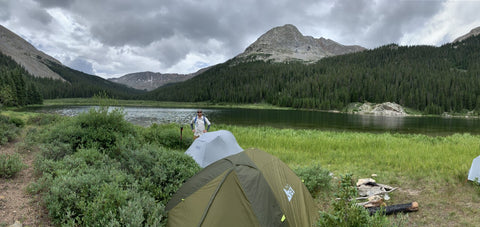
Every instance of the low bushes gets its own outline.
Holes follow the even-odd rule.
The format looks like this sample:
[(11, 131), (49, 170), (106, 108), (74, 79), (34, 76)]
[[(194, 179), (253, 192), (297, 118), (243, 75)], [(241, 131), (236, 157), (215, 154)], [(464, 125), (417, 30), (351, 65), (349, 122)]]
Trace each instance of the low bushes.
[(3, 145), (11, 141), (18, 135), (20, 131), (20, 127), (24, 126), (25, 123), (20, 119), (16, 118), (11, 118), (0, 114), (0, 145)]
[(108, 110), (108, 108), (90, 109), (90, 111), (77, 117), (60, 119), (52, 125), (48, 125), (34, 135), (28, 134), (41, 151), (41, 155), (37, 160), (35, 165), (37, 172), (41, 175), (40, 179), (29, 187), (29, 192), (42, 194), (53, 223), (59, 225), (78, 226), (162, 226), (166, 224), (166, 214), (164, 208), (170, 198), (186, 180), (201, 169), (191, 157), (171, 148), (183, 148), (188, 141), (179, 142), (178, 131), (174, 132), (173, 128), (180, 128), (173, 125), (166, 126), (154, 125), (148, 128), (136, 127), (125, 121), (121, 110)]
[(304, 184), (312, 195), (314, 198), (317, 193), (322, 189), (330, 189), (330, 184), (332, 177), (330, 176), (330, 172), (326, 169), (322, 168), (320, 164), (316, 163), (309, 166), (297, 168), (294, 171), (299, 178), (301, 178)]
[(18, 154), (10, 155), (4, 154), (0, 154), (0, 178), (11, 178), (13, 177), (25, 167), (19, 155)]

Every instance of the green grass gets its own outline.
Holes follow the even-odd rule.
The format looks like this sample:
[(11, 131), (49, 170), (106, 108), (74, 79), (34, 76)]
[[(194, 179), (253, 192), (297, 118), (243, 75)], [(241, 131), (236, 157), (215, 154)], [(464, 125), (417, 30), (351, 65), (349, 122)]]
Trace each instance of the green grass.
[[(313, 165), (318, 163), (324, 168), (332, 172), (337, 179), (346, 174), (352, 173), (355, 179), (368, 178), (373, 174), (378, 174), (375, 179), (378, 183), (390, 185), (399, 189), (389, 194), (392, 199), (387, 201), (388, 205), (407, 203), (417, 201), (420, 205), (419, 211), (398, 218), (407, 218), (407, 226), (457, 226), (462, 219), (462, 226), (474, 226), (480, 223), (480, 186), (471, 183), (466, 181), (469, 169), (474, 158), (480, 154), (480, 135), (458, 134), (445, 137), (431, 137), (422, 135), (404, 134), (381, 134), (346, 132), (332, 132), (313, 130), (278, 129), (267, 127), (247, 127), (219, 125), (214, 127), (232, 131), (242, 148), (256, 147), (276, 156), (286, 163), (293, 169), (300, 167)], [(319, 209), (325, 211), (329, 209), (329, 202), (334, 196), (329, 192), (320, 192), (320, 196), (316, 198)], [(397, 217), (391, 216), (390, 219), (394, 222), (398, 221)]]
[(224, 126), (217, 126), (232, 131), (242, 148), (256, 147), (264, 150), (278, 157), (292, 167), (307, 165), (318, 162), (331, 171), (338, 174), (352, 173), (357, 176), (370, 176), (373, 172), (386, 180), (396, 177), (405, 176), (415, 179), (448, 180), (468, 173), (472, 160), (477, 156), (480, 145), (480, 137), (467, 134), (462, 135), (458, 134), (446, 137), (431, 137), (422, 135), (357, 133), (353, 132), (333, 132), (310, 130), (277, 129), (266, 127), (255, 128), (251, 127)]

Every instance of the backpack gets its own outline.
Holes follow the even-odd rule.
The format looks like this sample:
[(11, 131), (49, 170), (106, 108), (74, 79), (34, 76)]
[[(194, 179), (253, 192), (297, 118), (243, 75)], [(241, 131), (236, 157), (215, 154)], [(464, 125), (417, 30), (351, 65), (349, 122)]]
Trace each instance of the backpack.
[[(205, 127), (207, 125), (206, 122), (206, 117), (203, 117)], [(197, 118), (199, 116), (195, 116), (194, 124), (196, 124)]]

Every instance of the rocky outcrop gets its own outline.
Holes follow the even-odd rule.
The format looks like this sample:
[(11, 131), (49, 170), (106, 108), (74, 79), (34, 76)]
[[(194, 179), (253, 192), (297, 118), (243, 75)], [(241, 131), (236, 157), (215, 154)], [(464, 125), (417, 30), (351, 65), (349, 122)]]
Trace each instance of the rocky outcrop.
[(50, 56), (38, 50), (32, 45), (17, 35), (6, 28), (0, 25), (0, 52), (6, 55), (11, 57), (14, 61), (21, 65), (32, 75), (36, 77), (57, 79), (64, 80), (61, 76), (51, 70), (47, 65), (53, 62), (61, 65), (62, 63)]
[(241, 54), (235, 57), (236, 60), (241, 61), (250, 61), (259, 60), (279, 62), (296, 61), (315, 62), (325, 57), (346, 54), (365, 50), (366, 48), (359, 46), (346, 46), (329, 39), (321, 38), (317, 39), (310, 36), (303, 36), (295, 26), (290, 24), (273, 28), (260, 37)]
[(472, 36), (475, 36), (480, 34), (480, 27), (479, 27), (472, 29), (470, 32), (460, 37), (459, 37), (453, 41), (453, 43), (458, 42), (460, 42)]
[(368, 114), (382, 116), (406, 116), (408, 115), (403, 108), (403, 107), (395, 103), (387, 102), (379, 104), (365, 103), (361, 104), (355, 111), (350, 111), (353, 113), (364, 114)]

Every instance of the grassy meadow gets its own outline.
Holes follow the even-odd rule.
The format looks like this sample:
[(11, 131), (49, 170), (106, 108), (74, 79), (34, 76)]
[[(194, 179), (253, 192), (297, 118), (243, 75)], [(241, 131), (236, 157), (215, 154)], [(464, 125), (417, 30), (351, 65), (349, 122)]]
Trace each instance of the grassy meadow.
[[(380, 134), (345, 132), (333, 132), (310, 130), (276, 129), (265, 127), (243, 127), (222, 125), (215, 127), (231, 131), (234, 135), (242, 148), (255, 147), (266, 151), (276, 156), (293, 168), (312, 165), (318, 163), (333, 173), (337, 178), (348, 173), (353, 174), (354, 179), (369, 178), (373, 173), (378, 176), (373, 178), (379, 183), (389, 185), (398, 189), (390, 194), (391, 200), (387, 201), (387, 205), (406, 203), (417, 201), (420, 206), (419, 211), (407, 214), (408, 226), (477, 226), (480, 222), (480, 188), (472, 183), (466, 181), (469, 169), (473, 159), (480, 154), (480, 135), (459, 134), (443, 137), (433, 137), (421, 135), (395, 134)], [(329, 207), (321, 196), (330, 196), (322, 193), (317, 199), (320, 207)]]

